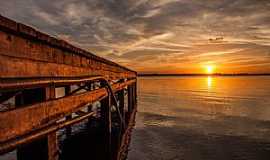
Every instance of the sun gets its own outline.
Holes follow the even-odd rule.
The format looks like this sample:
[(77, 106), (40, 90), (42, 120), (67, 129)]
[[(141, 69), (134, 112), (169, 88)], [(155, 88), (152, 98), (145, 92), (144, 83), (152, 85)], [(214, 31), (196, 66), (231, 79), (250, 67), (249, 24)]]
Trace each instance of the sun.
[(205, 70), (207, 74), (213, 74), (215, 70), (215, 66), (211, 65), (207, 65), (206, 67), (205, 65)]

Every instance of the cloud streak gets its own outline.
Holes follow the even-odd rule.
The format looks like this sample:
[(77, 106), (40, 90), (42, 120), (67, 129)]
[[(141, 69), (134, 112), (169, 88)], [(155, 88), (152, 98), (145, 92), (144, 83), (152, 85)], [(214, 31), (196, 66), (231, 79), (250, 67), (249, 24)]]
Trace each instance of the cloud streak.
[(221, 0), (217, 1), (207, 0), (140, 0), (136, 1), (132, 0), (76, 0), (54, 1), (50, 0), (46, 1), (40, 0), (11, 0), (1, 2), (0, 10), (0, 14), (11, 18), (21, 22), (29, 24), (43, 31), (67, 40), (76, 45), (92, 52), (96, 54), (120, 63), (140, 72), (168, 72), (172, 73), (187, 72), (201, 72), (200, 68), (202, 64), (213, 63), (220, 65), (219, 72), (254, 72), (258, 73), (265, 72), (270, 72), (270, 4), (269, 0), (262, 0), (258, 1), (250, 0)]

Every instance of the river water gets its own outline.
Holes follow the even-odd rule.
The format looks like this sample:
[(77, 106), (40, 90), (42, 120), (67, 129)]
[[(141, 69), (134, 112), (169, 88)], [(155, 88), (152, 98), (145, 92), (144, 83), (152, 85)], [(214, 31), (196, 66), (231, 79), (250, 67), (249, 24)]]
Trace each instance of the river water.
[(128, 160), (234, 160), (270, 160), (270, 77), (258, 76), (240, 76), (238, 77), (142, 77), (138, 78), (138, 111), (136, 121), (136, 125), (133, 132)]

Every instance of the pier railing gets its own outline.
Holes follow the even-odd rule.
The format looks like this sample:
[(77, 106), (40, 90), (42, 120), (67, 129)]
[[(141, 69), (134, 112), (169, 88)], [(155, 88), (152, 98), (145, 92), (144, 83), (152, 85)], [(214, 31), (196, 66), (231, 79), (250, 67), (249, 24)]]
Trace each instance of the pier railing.
[[(34, 159), (55, 160), (59, 158), (59, 151), (57, 131), (61, 129), (65, 129), (67, 135), (71, 134), (71, 125), (87, 120), (90, 124), (93, 116), (99, 121), (105, 141), (104, 154), (101, 159), (124, 159), (126, 154), (128, 144), (130, 137), (130, 131), (134, 122), (136, 110), (136, 77), (137, 73), (118, 64), (97, 56), (79, 48), (75, 47), (68, 43), (45, 34), (25, 25), (0, 16), (0, 155), (11, 151), (15, 149), (17, 154), (17, 159)], [(100, 103), (100, 110), (97, 111), (93, 110), (93, 105), (96, 101)], [(118, 140), (112, 136), (112, 130), (117, 130)]]

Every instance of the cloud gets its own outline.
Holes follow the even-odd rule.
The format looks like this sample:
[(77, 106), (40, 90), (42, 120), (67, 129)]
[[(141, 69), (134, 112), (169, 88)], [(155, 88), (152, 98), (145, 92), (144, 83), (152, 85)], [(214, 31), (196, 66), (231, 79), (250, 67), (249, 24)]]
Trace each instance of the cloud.
[(39, 10), (35, 10), (33, 13), (34, 15), (40, 18), (50, 25), (59, 25), (61, 24), (60, 20), (56, 18), (52, 15), (46, 12), (41, 11)]
[[(269, 61), (270, 39), (270, 4), (269, 0), (262, 0), (258, 1), (250, 0), (221, 0), (217, 1), (209, 0), (136, 0), (76, 0), (54, 1), (50, 0), (46, 1), (40, 0), (11, 0), (1, 2), (0, 10), (0, 14), (24, 23), (29, 24), (45, 32), (65, 39), (74, 44), (97, 54), (115, 61), (139, 71), (147, 72), (152, 71), (158, 72), (161, 71), (177, 72), (181, 67), (181, 71), (188, 70), (198, 70), (199, 64), (210, 61), (224, 66), (230, 68), (231, 72), (240, 71), (236, 66), (246, 67), (255, 72), (266, 72), (270, 67), (267, 66)], [(152, 67), (154, 63), (157, 67)]]

